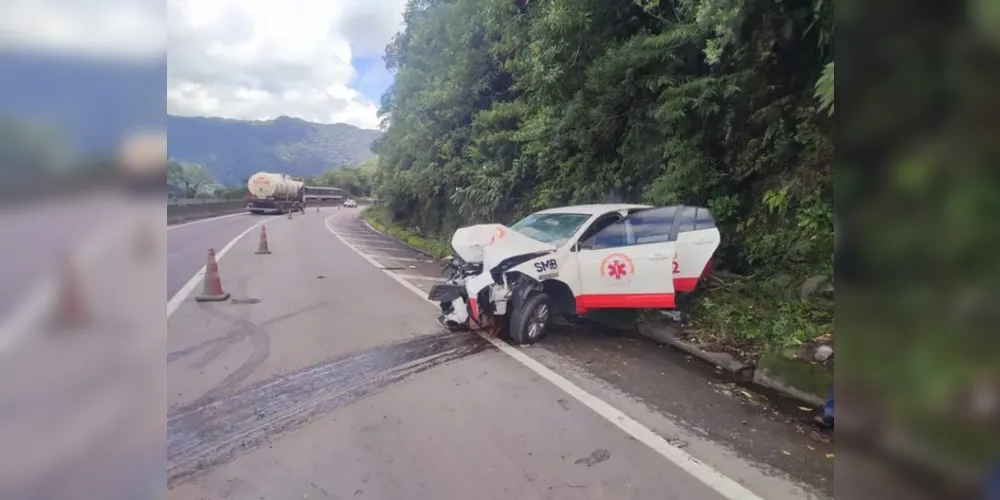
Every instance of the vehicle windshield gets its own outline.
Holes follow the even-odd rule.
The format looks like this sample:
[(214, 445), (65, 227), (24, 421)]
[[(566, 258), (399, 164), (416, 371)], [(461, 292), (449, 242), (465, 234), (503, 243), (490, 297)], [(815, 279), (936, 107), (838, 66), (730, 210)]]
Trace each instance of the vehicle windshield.
[(537, 213), (528, 216), (516, 223), (510, 228), (521, 234), (542, 242), (560, 246), (566, 243), (591, 216), (587, 214), (569, 213)]

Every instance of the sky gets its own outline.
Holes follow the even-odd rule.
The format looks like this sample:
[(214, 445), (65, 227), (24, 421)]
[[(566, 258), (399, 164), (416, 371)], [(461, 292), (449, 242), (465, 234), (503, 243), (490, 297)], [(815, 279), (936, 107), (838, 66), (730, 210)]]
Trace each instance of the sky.
[(382, 61), (385, 46), (402, 26), (402, 14), (406, 0), (166, 0), (166, 10), (163, 0), (3, 0), (0, 4), (0, 49), (39, 49), (65, 54), (143, 62), (167, 56), (167, 112), (183, 116), (208, 116), (263, 121), (286, 115), (318, 123), (347, 123), (364, 128), (378, 128), (377, 110), (382, 92), (393, 82)]
[(168, 0), (168, 108), (171, 114), (210, 116), (244, 119), (269, 119), (284, 115), (322, 123), (347, 123), (365, 128), (376, 128), (379, 123), (377, 112), (381, 94), (392, 81), (382, 62), (385, 46), (401, 27), (405, 0)]

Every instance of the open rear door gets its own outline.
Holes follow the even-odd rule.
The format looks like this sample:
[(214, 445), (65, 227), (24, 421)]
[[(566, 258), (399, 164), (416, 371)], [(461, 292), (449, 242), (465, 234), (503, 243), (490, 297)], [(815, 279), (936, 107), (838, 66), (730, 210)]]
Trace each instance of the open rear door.
[(686, 292), (694, 290), (701, 278), (709, 273), (711, 266), (711, 260), (714, 253), (720, 245), (720, 234), (708, 209), (703, 207), (684, 206), (680, 208), (677, 226), (676, 254), (673, 272), (675, 290), (679, 292)]
[(592, 309), (613, 308), (675, 308), (675, 298), (673, 280), (673, 267), (677, 229), (675, 222), (679, 207), (662, 207), (642, 211), (628, 216), (610, 225), (583, 241), (576, 247), (580, 289), (576, 291), (577, 312), (582, 313)]

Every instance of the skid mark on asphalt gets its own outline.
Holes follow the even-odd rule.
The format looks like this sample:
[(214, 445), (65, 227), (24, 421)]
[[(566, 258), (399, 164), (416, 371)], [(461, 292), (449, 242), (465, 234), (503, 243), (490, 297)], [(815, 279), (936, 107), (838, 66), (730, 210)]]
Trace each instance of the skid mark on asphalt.
[(216, 311), (206, 311), (211, 315), (228, 322), (235, 328), (231, 332), (237, 338), (226, 344), (217, 343), (210, 348), (210, 352), (203, 356), (202, 366), (207, 365), (209, 361), (218, 357), (230, 347), (245, 339), (249, 339), (252, 346), (251, 354), (237, 369), (230, 373), (216, 386), (197, 399), (195, 403), (207, 402), (224, 396), (233, 391), (238, 384), (250, 376), (255, 370), (261, 366), (270, 354), (270, 339), (263, 327), (241, 318), (234, 318)]
[(253, 373), (266, 359), (270, 352), (270, 341), (267, 335), (267, 328), (291, 318), (328, 305), (330, 301), (322, 301), (270, 319), (258, 325), (242, 318), (235, 318), (225, 314), (208, 305), (202, 305), (205, 312), (230, 324), (233, 327), (220, 337), (208, 340), (182, 350), (168, 353), (167, 363), (204, 351), (201, 357), (190, 366), (194, 369), (201, 369), (241, 342), (249, 338), (252, 344), (252, 355), (238, 368), (221, 382), (195, 401), (192, 405), (204, 404), (223, 396), (234, 389), (236, 385)]
[(282, 433), (295, 429), (328, 413), (378, 392), (411, 376), (439, 365), (467, 357), (493, 348), (489, 343), (476, 336), (450, 332), (423, 336), (367, 350), (334, 360), (325, 361), (297, 371), (260, 382), (242, 391), (205, 403), (192, 404), (168, 414), (167, 433), (168, 488), (187, 482), (215, 467), (235, 459), (238, 454), (255, 449)]

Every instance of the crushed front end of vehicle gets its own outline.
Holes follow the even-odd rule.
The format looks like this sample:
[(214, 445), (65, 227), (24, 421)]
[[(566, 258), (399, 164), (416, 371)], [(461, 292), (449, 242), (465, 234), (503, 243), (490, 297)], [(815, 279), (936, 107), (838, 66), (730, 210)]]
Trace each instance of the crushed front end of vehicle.
[(449, 330), (477, 329), (484, 328), (494, 334), (502, 330), (509, 300), (511, 295), (505, 275), (506, 271), (519, 264), (554, 251), (557, 247), (525, 236), (499, 224), (483, 224), (459, 229), (452, 237), (452, 246), (456, 253), (445, 267), (451, 272), (446, 283), (435, 285), (429, 293), (428, 298), (439, 303), (442, 313), (438, 321)]

